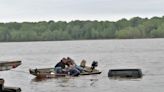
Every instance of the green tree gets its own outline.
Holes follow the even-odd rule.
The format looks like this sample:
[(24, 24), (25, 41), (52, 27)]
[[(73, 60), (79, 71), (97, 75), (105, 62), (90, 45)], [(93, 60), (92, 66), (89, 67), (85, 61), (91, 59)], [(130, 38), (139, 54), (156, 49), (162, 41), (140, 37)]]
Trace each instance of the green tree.
[(126, 28), (122, 30), (116, 32), (116, 37), (119, 38), (127, 39), (128, 37), (128, 39), (131, 38), (140, 38), (141, 36), (141, 35), (140, 31), (136, 28), (129, 27), (127, 28)]
[(160, 25), (157, 30), (155, 30), (151, 31), (151, 33), (152, 37), (157, 38), (159, 38), (164, 37), (164, 23)]

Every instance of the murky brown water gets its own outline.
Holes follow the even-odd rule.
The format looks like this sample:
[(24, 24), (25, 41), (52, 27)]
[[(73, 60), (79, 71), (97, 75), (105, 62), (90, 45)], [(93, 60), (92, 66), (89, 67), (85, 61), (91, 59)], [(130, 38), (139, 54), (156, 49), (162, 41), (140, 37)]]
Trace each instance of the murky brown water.
[[(78, 41), (67, 41), (45, 42), (26, 42), (0, 43), (0, 60), (18, 60), (16, 59), (22, 60), (23, 64), (16, 69), (10, 71), (6, 71), (0, 72), (0, 77), (5, 79), (5, 85), (10, 86), (14, 86), (21, 87), (23, 92), (163, 92), (164, 90), (164, 39), (136, 39), (132, 40), (100, 40)], [(74, 78), (66, 78), (50, 79), (39, 81), (35, 80), (35, 77), (29, 74), (28, 71), (29, 68), (35, 68), (52, 67), (63, 57), (67, 57), (67, 56), (71, 57), (78, 63), (80, 63), (80, 60), (85, 59), (89, 62), (86, 62), (90, 65), (93, 60), (99, 61), (99, 69), (103, 71), (102, 74), (98, 75), (82, 76)], [(133, 79), (129, 80), (125, 79), (109, 79), (107, 76), (108, 70), (114, 68), (141, 68), (144, 74), (143, 79)]]

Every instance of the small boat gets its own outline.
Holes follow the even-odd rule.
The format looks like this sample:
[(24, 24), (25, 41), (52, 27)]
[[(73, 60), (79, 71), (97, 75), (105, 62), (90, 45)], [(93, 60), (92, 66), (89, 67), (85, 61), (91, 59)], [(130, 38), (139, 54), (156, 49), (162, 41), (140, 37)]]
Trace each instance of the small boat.
[(5, 86), (2, 92), (21, 92), (21, 88), (17, 87), (7, 87)]
[(3, 71), (12, 69), (18, 67), (20, 64), (21, 66), (21, 61), (0, 61), (0, 71)]
[(0, 79), (0, 92), (21, 92), (21, 89), (17, 87), (8, 87), (4, 86), (4, 79)]
[[(61, 74), (56, 74), (54, 70), (54, 68), (44, 68), (40, 69), (29, 69), (30, 74), (34, 75), (35, 76), (37, 77), (35, 78), (49, 78), (64, 77), (68, 76), (70, 75), (65, 73)], [(84, 71), (79, 74), (82, 75), (88, 75), (101, 74), (101, 71), (98, 70), (94, 68), (93, 70), (91, 67), (85, 66)]]

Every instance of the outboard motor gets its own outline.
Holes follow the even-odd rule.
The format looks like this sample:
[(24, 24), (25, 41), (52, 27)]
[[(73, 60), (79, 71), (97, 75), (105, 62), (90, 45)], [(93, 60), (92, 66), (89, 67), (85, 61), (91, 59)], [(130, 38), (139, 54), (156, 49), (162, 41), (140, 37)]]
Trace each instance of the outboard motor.
[(95, 68), (96, 67), (98, 66), (98, 62), (97, 61), (93, 61), (91, 65), (91, 70), (93, 71)]

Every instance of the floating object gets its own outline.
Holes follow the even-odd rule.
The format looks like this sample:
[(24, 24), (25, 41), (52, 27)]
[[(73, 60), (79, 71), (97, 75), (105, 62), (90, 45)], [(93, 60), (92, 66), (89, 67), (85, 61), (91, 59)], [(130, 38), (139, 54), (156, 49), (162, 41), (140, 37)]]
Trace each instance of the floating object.
[[(40, 69), (29, 69), (30, 74), (31, 74), (37, 77), (38, 78), (49, 78), (62, 77), (69, 76), (69, 74), (68, 73), (58, 74), (55, 73), (54, 68), (44, 68)], [(82, 75), (88, 75), (99, 74), (102, 72), (94, 68), (93, 70), (91, 67), (85, 66), (84, 71), (79, 74)]]
[(5, 86), (4, 88), (4, 79), (0, 79), (0, 92), (21, 92), (21, 89), (17, 87), (7, 87)]
[(141, 78), (142, 77), (142, 73), (141, 69), (111, 69), (110, 71), (109, 69), (108, 76), (109, 77), (115, 77), (128, 78)]
[(0, 71), (3, 71), (12, 69), (18, 67), (20, 64), (21, 66), (21, 61), (0, 61)]

